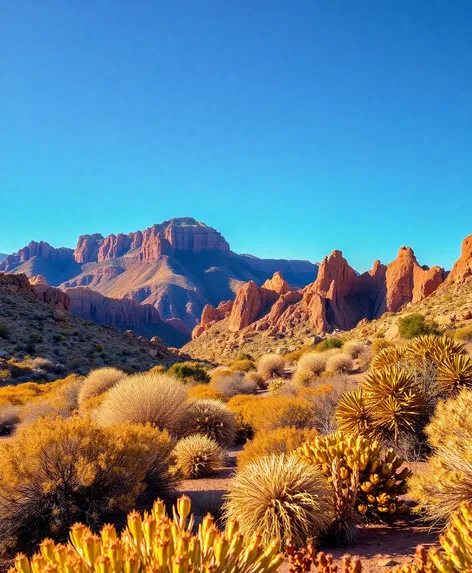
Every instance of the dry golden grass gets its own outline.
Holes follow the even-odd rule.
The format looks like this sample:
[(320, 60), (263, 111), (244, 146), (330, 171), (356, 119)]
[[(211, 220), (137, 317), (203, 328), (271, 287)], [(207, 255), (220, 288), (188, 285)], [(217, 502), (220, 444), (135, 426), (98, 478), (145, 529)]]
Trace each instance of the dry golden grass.
[(193, 434), (178, 441), (174, 449), (175, 463), (176, 468), (183, 477), (187, 479), (193, 479), (206, 477), (215, 473), (223, 464), (223, 450), (216, 441), (205, 435), (199, 434)]
[(186, 409), (181, 420), (179, 430), (180, 435), (185, 436), (196, 434), (203, 434), (213, 439), (220, 445), (224, 447), (229, 447), (234, 443), (236, 431), (236, 425), (235, 416), (221, 400), (204, 399), (191, 401), (187, 404)]
[(126, 377), (126, 373), (116, 368), (110, 367), (105, 367), (90, 372), (83, 382), (78, 396), (79, 405), (82, 405), (85, 401), (106, 391), (115, 385), (117, 382)]
[(283, 374), (285, 367), (285, 359), (280, 355), (271, 353), (265, 355), (261, 357), (257, 365), (257, 371), (263, 378), (266, 381), (275, 376), (276, 377), (280, 376)]
[(108, 391), (102, 404), (96, 413), (96, 420), (103, 425), (109, 425), (130, 422), (136, 424), (142, 424), (149, 423), (160, 429), (166, 429), (172, 433), (179, 433), (180, 423), (185, 410), (187, 395), (187, 390), (184, 385), (171, 375), (165, 374), (148, 374), (138, 374), (125, 378)]

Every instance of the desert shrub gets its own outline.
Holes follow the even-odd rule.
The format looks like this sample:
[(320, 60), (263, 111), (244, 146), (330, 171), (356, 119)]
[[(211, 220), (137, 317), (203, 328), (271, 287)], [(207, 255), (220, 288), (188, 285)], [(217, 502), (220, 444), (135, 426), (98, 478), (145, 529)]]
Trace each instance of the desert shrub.
[(398, 457), (392, 449), (382, 452), (382, 443), (358, 436), (357, 438), (337, 432), (328, 436), (318, 437), (302, 446), (296, 453), (302, 460), (321, 470), (326, 475), (334, 493), (334, 514), (333, 533), (339, 538), (351, 541), (356, 538), (356, 521), (351, 509), (356, 509), (358, 513), (368, 519), (375, 520), (389, 518), (406, 511), (406, 507), (399, 497), (407, 491), (406, 479), (411, 475), (402, 458)]
[(241, 394), (256, 394), (258, 387), (257, 382), (238, 372), (231, 372), (228, 374), (222, 374), (211, 380), (210, 387), (229, 398)]
[(233, 362), (230, 366), (231, 370), (244, 372), (248, 372), (256, 369), (256, 366), (253, 360), (245, 359), (241, 359), (243, 360), (237, 360)]
[(432, 522), (442, 525), (448, 521), (454, 511), (458, 510), (462, 502), (472, 500), (472, 391), (464, 390), (455, 397), (450, 398), (444, 402), (439, 402), (435, 413), (425, 431), (434, 452), (428, 460), (427, 471), (414, 476), (410, 482), (411, 495), (419, 504), (421, 508)]
[(1, 323), (0, 324), (0, 338), (4, 339), (8, 338), (9, 332), (9, 330), (8, 325)]
[(81, 415), (90, 415), (94, 416), (94, 412), (99, 409), (105, 398), (106, 393), (102, 393), (86, 400), (81, 404), (79, 411)]
[(311, 440), (318, 435), (316, 429), (298, 429), (290, 427), (283, 427), (267, 433), (259, 433), (251, 440), (246, 443), (243, 450), (238, 457), (238, 467), (241, 468), (255, 461), (264, 456), (275, 454), (288, 454), (300, 447), (305, 442)]
[(276, 394), (281, 390), (284, 385), (286, 381), (282, 378), (274, 378), (276, 379), (271, 379), (268, 385), (268, 389), (270, 394)]
[(228, 406), (236, 415), (240, 417), (244, 424), (252, 428), (255, 432), (264, 431), (270, 431), (281, 427), (310, 428), (313, 424), (313, 409), (310, 403), (300, 398), (278, 395), (270, 395), (262, 397), (254, 397), (248, 400), (236, 400), (236, 397), (228, 402)]
[(313, 350), (313, 345), (305, 345), (298, 349), (284, 354), (284, 357), (286, 364), (290, 365), (291, 364), (297, 364), (302, 355)]
[(295, 385), (300, 388), (308, 387), (316, 380), (316, 376), (311, 372), (307, 370), (304, 370), (297, 368), (292, 377), (292, 380)]
[(185, 405), (187, 397), (187, 391), (184, 385), (173, 376), (166, 374), (148, 374), (136, 374), (123, 379), (108, 391), (102, 404), (96, 413), (96, 419), (100, 424), (107, 425), (129, 422), (137, 424), (149, 423), (160, 429), (166, 429), (172, 433), (178, 432), (181, 419), (185, 411)]
[(173, 482), (168, 466), (173, 444), (167, 432), (160, 432), (149, 426), (135, 426), (124, 424), (118, 427), (101, 428), (87, 418), (73, 417), (69, 419), (42, 419), (21, 430), (11, 439), (0, 445), (0, 457), (2, 461), (2, 472), (0, 476), (0, 546), (5, 557), (18, 550), (29, 550), (45, 536), (66, 541), (69, 526), (80, 520), (94, 527), (111, 521), (116, 522), (134, 506), (150, 506), (154, 497), (168, 498)]
[(79, 393), (79, 405), (81, 405), (87, 400), (103, 393), (117, 384), (121, 380), (127, 376), (122, 370), (111, 367), (104, 367), (90, 372), (83, 382), (82, 386)]
[(316, 540), (330, 525), (330, 496), (325, 479), (317, 469), (301, 461), (293, 455), (274, 455), (262, 457), (238, 471), (230, 484), (225, 506), (225, 514), (228, 519), (238, 519), (242, 535), (249, 536), (258, 529), (261, 533), (263, 547), (275, 541), (283, 548), (290, 539), (297, 546), (302, 546), (311, 540)]
[(262, 376), (255, 371), (256, 370), (252, 370), (248, 372), (247, 372), (245, 376), (245, 379), (251, 383), (252, 385), (256, 385), (257, 389), (266, 389), (267, 386)]
[(160, 364), (153, 366), (149, 371), (149, 373), (156, 374), (161, 374), (167, 372), (167, 368), (163, 365), (161, 364)]
[(193, 362), (174, 363), (168, 370), (167, 372), (175, 377), (185, 383), (192, 382), (203, 383), (207, 383), (210, 381), (210, 377), (201, 364)]
[(353, 339), (344, 343), (343, 347), (343, 352), (349, 355), (354, 359), (358, 358), (361, 353), (365, 350), (366, 346), (364, 342), (360, 340)]
[(33, 359), (32, 359), (30, 363), (30, 367), (31, 367), (33, 371), (52, 371), (54, 368), (54, 363), (50, 360), (46, 358), (42, 357), (37, 357)]
[(458, 329), (454, 331), (454, 337), (459, 340), (467, 342), (472, 342), (472, 325), (469, 325), (462, 328)]
[(215, 389), (206, 384), (201, 384), (189, 388), (188, 394), (188, 398), (193, 400), (202, 399), (208, 399), (219, 400), (225, 403), (228, 399), (227, 396), (221, 392), (219, 392)]
[(414, 313), (398, 319), (399, 334), (402, 338), (409, 339), (422, 335), (429, 334), (439, 334), (437, 323), (427, 321), (425, 316), (418, 313)]
[(326, 364), (326, 369), (328, 372), (341, 373), (346, 373), (352, 371), (353, 367), (353, 362), (351, 356), (343, 352), (328, 357)]
[[(220, 532), (213, 517), (206, 515), (196, 533), (194, 529), (195, 518), (191, 513), (191, 501), (186, 495), (177, 499), (177, 506), (173, 508), (173, 519), (167, 515), (164, 503), (160, 499), (155, 502), (150, 513), (146, 513), (142, 516), (134, 510), (127, 517), (128, 526), (120, 536), (112, 525), (105, 525), (97, 536), (87, 527), (77, 523), (70, 529), (68, 545), (57, 545), (50, 540), (44, 540), (38, 553), (29, 562), (25, 555), (18, 556), (15, 563), (17, 573), (26, 573), (32, 570), (36, 573), (99, 570), (111, 573), (153, 571), (189, 571), (193, 572), (220, 571), (227, 573), (274, 573), (283, 564), (284, 556), (277, 553), (277, 546), (262, 547), (256, 531), (245, 540), (241, 539), (239, 524), (234, 520), (229, 521), (225, 530)], [(90, 550), (93, 543), (94, 569), (90, 565)], [(176, 548), (178, 555), (167, 549)], [(156, 535), (148, 533), (156, 528)], [(124, 557), (115, 561), (116, 555)]]
[(174, 448), (175, 466), (184, 478), (189, 479), (202, 478), (214, 474), (223, 464), (223, 452), (221, 447), (215, 440), (210, 438), (206, 435), (198, 434), (193, 434), (179, 440)]
[(253, 439), (255, 431), (245, 415), (246, 411), (246, 404), (251, 403), (255, 396), (247, 395), (236, 395), (229, 400), (227, 404), (228, 407), (235, 417), (236, 429), (235, 444), (243, 444), (248, 440)]
[(297, 365), (297, 371), (306, 371), (310, 373), (315, 376), (319, 376), (326, 368), (326, 364), (328, 357), (323, 353), (311, 352), (302, 355)]
[(324, 352), (328, 350), (341, 348), (343, 345), (343, 341), (340, 339), (336, 337), (330, 337), (317, 344), (315, 348), (319, 352)]
[(299, 387), (296, 383), (293, 379), (288, 380), (284, 380), (284, 382), (279, 389), (277, 393), (282, 396), (296, 397), (299, 391)]
[(188, 403), (180, 425), (180, 435), (187, 436), (194, 434), (203, 434), (213, 439), (220, 445), (224, 447), (230, 446), (234, 443), (236, 432), (236, 424), (235, 417), (231, 410), (220, 400), (205, 399), (203, 400), (195, 400)]
[(7, 436), (11, 435), (14, 431), (20, 420), (20, 407), (7, 404), (0, 407), (0, 436)]
[(269, 353), (261, 357), (257, 365), (257, 371), (264, 379), (266, 381), (273, 377), (281, 377), (284, 373), (285, 365), (285, 361), (283, 357), (279, 354)]

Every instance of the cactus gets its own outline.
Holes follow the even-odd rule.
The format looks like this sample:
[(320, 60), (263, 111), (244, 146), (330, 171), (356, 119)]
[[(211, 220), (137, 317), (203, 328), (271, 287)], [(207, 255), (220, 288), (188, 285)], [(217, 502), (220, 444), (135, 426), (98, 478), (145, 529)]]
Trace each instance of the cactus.
[(461, 389), (472, 387), (472, 360), (469, 356), (461, 354), (455, 354), (445, 357), (443, 360), (438, 366), (438, 380), (442, 391), (449, 394)]
[(29, 560), (23, 553), (16, 557), (14, 566), (9, 573), (140, 573), (148, 572), (169, 573), (274, 573), (284, 560), (283, 554), (279, 554), (277, 544), (273, 543), (266, 548), (261, 545), (261, 537), (256, 532), (246, 544), (236, 521), (230, 519), (223, 533), (218, 530), (212, 517), (207, 515), (199, 527), (197, 533), (193, 535), (194, 519), (190, 514), (192, 504), (187, 496), (182, 496), (174, 507), (172, 519), (166, 515), (164, 503), (159, 500), (155, 502), (151, 513), (145, 512), (142, 517), (136, 510), (128, 514), (127, 527), (120, 536), (112, 525), (105, 525), (98, 536), (83, 524), (75, 524), (70, 531), (70, 541), (65, 545), (46, 539), (41, 543), (39, 552)]
[[(359, 436), (345, 436), (342, 432), (337, 432), (328, 436), (316, 438), (298, 449), (296, 453), (302, 459), (321, 469), (328, 478), (328, 481), (335, 492), (340, 491), (337, 479), (341, 481), (343, 491), (348, 503), (354, 487), (353, 475), (359, 472), (358, 483), (355, 501), (357, 511), (367, 519), (391, 519), (398, 513), (403, 513), (407, 509), (403, 502), (397, 498), (407, 492), (406, 480), (411, 474), (410, 470), (404, 465), (404, 460), (395, 454), (392, 448), (383, 453), (381, 442)], [(335, 507), (335, 519), (340, 517), (339, 513), (340, 509)], [(335, 460), (339, 461), (339, 471), (336, 472)]]

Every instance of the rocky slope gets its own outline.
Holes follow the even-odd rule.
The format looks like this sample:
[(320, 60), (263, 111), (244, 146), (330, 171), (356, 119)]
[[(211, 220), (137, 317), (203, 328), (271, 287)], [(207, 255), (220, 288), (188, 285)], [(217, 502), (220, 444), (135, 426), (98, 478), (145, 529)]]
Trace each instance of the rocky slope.
[(1, 253), (0, 254), (0, 262), (2, 262), (7, 256), (7, 254)]
[(31, 379), (31, 369), (27, 366), (36, 358), (44, 358), (50, 361), (52, 371), (62, 375), (72, 372), (87, 372), (92, 368), (108, 365), (127, 367), (130, 371), (147, 369), (159, 363), (170, 364), (181, 359), (178, 354), (169, 351), (158, 337), (149, 341), (131, 332), (122, 334), (117, 329), (98, 325), (92, 322), (83, 320), (68, 311), (71, 305), (67, 294), (43, 283), (31, 284), (24, 274), (8, 274), (0, 273), (0, 379), (4, 384), (9, 382), (5, 372), (14, 370), (17, 374), (17, 381), (21, 381), (23, 370), (27, 379)]
[[(381, 317), (390, 317), (403, 310), (430, 301), (433, 295), (439, 297), (441, 293), (451, 290), (451, 285), (464, 284), (472, 273), (472, 235), (464, 240), (462, 254), (449, 275), (440, 267), (423, 267), (419, 265), (412, 250), (406, 246), (401, 248), (396, 259), (386, 266), (376, 261), (370, 271), (357, 276), (339, 251), (335, 251), (321, 263), (317, 279), (303, 289), (290, 290), (280, 274), (273, 277), (279, 291), (268, 298), (266, 293), (267, 285), (259, 287), (253, 283), (247, 283), (239, 290), (234, 303), (222, 303), (217, 308), (205, 307), (200, 323), (193, 331), (193, 341), (184, 347), (185, 351), (196, 357), (215, 359), (222, 356), (230, 357), (241, 351), (259, 355), (269, 349), (296, 347), (313, 340), (315, 336), (330, 332), (348, 331), (356, 327), (368, 329), (362, 332), (368, 336), (369, 325), (381, 323)], [(455, 305), (461, 304), (455, 295)]]
[(134, 233), (103, 236), (99, 234), (80, 236), (75, 249), (56, 249), (43, 242), (33, 242), (13, 255), (8, 256), (0, 265), (0, 271), (17, 273), (22, 271), (28, 276), (43, 275), (47, 283), (64, 289), (76, 287), (87, 287), (107, 297), (118, 299), (125, 298), (154, 306), (163, 320), (178, 319), (183, 321), (187, 329), (192, 329), (198, 322), (206, 304), (216, 305), (223, 300), (232, 299), (240, 286), (251, 280), (260, 285), (276, 271), (282, 272), (286, 280), (299, 289), (316, 279), (317, 266), (307, 261), (264, 260), (248, 255), (238, 255), (232, 252), (228, 243), (219, 232), (188, 217), (171, 220)]

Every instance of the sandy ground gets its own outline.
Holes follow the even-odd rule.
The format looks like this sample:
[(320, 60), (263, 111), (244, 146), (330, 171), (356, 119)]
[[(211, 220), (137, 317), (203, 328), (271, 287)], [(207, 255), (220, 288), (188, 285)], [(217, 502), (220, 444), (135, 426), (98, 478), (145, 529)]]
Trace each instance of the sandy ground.
[[(361, 556), (364, 573), (386, 573), (400, 565), (411, 562), (417, 545), (421, 544), (428, 546), (436, 542), (438, 535), (431, 531), (414, 516), (406, 516), (404, 520), (397, 522), (394, 528), (381, 524), (369, 525), (363, 530), (361, 539), (355, 545), (348, 547), (327, 547), (319, 546), (319, 550), (332, 554), (335, 561), (339, 566), (341, 558), (346, 554)], [(217, 475), (211, 478), (181, 481), (178, 491), (189, 495), (193, 503), (193, 509), (197, 524), (205, 514), (217, 510), (231, 480), (231, 476), (236, 469), (237, 454), (242, 448), (234, 448), (229, 451), (227, 463), (227, 467), (221, 468)], [(423, 464), (409, 464), (414, 471), (421, 471)], [(286, 564), (280, 568), (280, 573), (286, 573), (289, 565)]]

